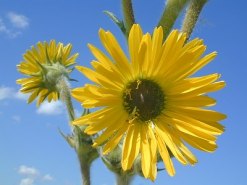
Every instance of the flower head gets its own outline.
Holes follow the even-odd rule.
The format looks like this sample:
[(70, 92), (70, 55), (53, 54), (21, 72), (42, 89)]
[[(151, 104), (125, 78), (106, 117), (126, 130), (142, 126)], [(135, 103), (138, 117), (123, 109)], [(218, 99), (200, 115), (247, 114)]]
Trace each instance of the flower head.
[(23, 74), (29, 77), (25, 78), (19, 79), (17, 81), (18, 84), (22, 85), (21, 92), (26, 93), (31, 93), (27, 103), (31, 103), (37, 96), (38, 98), (37, 105), (40, 105), (46, 98), (50, 103), (51, 99), (56, 101), (59, 97), (59, 92), (57, 84), (58, 80), (63, 77), (69, 79), (69, 74), (72, 70), (68, 68), (75, 63), (75, 61), (78, 55), (77, 53), (71, 56), (70, 55), (72, 47), (73, 45), (69, 44), (65, 46), (61, 43), (55, 44), (57, 43), (53, 40), (49, 43), (45, 42), (41, 42), (37, 43), (37, 47), (32, 46), (32, 48), (26, 52), (23, 56), (24, 61), (17, 65), (18, 71)]
[(113, 150), (123, 139), (122, 160), (122, 167), (125, 171), (131, 169), (135, 159), (140, 153), (142, 172), (145, 177), (154, 180), (157, 174), (157, 156), (159, 155), (162, 159), (169, 175), (175, 175), (175, 170), (171, 159), (173, 155), (180, 163), (185, 165), (189, 164), (193, 165), (197, 162), (196, 158), (188, 148), (186, 144), (203, 151), (210, 152), (216, 150), (216, 136), (223, 133), (224, 127), (217, 122), (225, 118), (225, 115), (206, 108), (215, 105), (216, 101), (205, 94), (222, 89), (225, 85), (225, 81), (216, 81), (220, 78), (220, 74), (210, 74), (205, 76), (195, 77), (195, 73), (215, 58), (216, 52), (203, 56), (206, 48), (201, 39), (195, 39), (185, 44), (186, 35), (176, 30), (172, 31), (163, 44), (163, 31), (161, 27), (155, 29), (152, 36), (148, 33), (144, 35), (139, 25), (133, 25), (129, 35), (128, 43), (130, 59), (126, 56), (113, 35), (109, 31), (100, 30), (99, 35), (102, 43), (110, 56), (109, 57), (92, 45), (88, 45), (91, 51), (97, 60), (92, 62), (93, 69), (78, 66), (77, 69), (93, 82), (93, 84), (87, 84), (83, 87), (77, 88), (72, 91), (73, 97), (82, 103), (85, 108), (100, 108), (99, 110), (81, 117), (74, 121), (74, 125), (88, 125), (85, 131), (88, 134), (94, 134), (100, 131), (104, 131), (94, 142), (94, 146), (104, 145), (103, 149), (104, 155)]

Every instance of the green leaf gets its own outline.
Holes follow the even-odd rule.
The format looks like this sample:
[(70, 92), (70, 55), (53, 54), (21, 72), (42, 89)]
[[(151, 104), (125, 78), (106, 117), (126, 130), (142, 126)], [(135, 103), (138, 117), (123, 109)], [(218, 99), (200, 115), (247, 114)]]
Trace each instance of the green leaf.
[(88, 135), (84, 133), (84, 131), (86, 127), (84, 126), (85, 127), (74, 126), (73, 135), (74, 133), (75, 143), (75, 149), (79, 158), (80, 161), (83, 161), (89, 164), (97, 158), (99, 157), (99, 155), (97, 149), (92, 147), (93, 142), (91, 136)]
[(111, 18), (114, 23), (118, 26), (123, 33), (125, 36), (126, 34), (126, 29), (123, 21), (117, 18), (112, 12), (108, 11), (104, 11), (105, 14)]
[(73, 136), (66, 136), (59, 128), (59, 132), (61, 135), (67, 142), (72, 148), (75, 148), (75, 142)]

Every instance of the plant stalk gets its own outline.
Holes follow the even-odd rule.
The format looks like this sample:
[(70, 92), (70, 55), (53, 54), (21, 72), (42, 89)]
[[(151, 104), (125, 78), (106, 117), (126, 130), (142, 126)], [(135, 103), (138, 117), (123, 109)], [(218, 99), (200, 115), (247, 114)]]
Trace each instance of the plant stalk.
[[(91, 162), (93, 161), (84, 160), (88, 158), (88, 156), (84, 156), (82, 152), (80, 151), (82, 150), (81, 146), (81, 142), (82, 142), (79, 135), (81, 133), (75, 132), (75, 129), (73, 128), (74, 136), (74, 138), (77, 138), (73, 141), (77, 142), (75, 144), (76, 147), (74, 147), (77, 154), (78, 159), (80, 163), (80, 167), (82, 178), (82, 185), (90, 185), (90, 170)], [(65, 103), (70, 120), (70, 121), (74, 121), (75, 119), (75, 115), (73, 106), (71, 98), (70, 86), (68, 81), (66, 77), (62, 76), (58, 81), (57, 86), (58, 90), (59, 90), (62, 101)], [(71, 124), (70, 126), (73, 127), (73, 126)]]
[(187, 40), (189, 39), (197, 22), (199, 16), (203, 8), (207, 1), (208, 0), (191, 0), (188, 8), (186, 12), (186, 13), (182, 26), (181, 31), (187, 33)]
[(62, 101), (65, 103), (67, 110), (70, 120), (70, 121), (74, 121), (75, 117), (75, 115), (73, 105), (71, 99), (70, 87), (68, 86), (70, 86), (68, 80), (67, 81), (66, 77), (62, 76), (58, 81), (58, 85), (57, 86), (59, 90)]
[(168, 36), (176, 20), (183, 9), (188, 1), (189, 0), (167, 0), (165, 8), (158, 24), (158, 26), (162, 26), (164, 34), (164, 39)]
[(122, 0), (122, 9), (124, 17), (124, 23), (126, 31), (126, 38), (128, 38), (129, 33), (132, 26), (135, 22), (134, 14), (132, 4), (132, 0)]
[(115, 173), (116, 175), (117, 185), (130, 185), (131, 182), (133, 177), (129, 175), (124, 173), (120, 173), (119, 175), (119, 173)]
[(78, 158), (80, 162), (80, 166), (82, 177), (82, 185), (90, 185), (90, 172), (91, 162), (89, 165), (87, 161), (82, 160), (80, 156), (78, 154)]

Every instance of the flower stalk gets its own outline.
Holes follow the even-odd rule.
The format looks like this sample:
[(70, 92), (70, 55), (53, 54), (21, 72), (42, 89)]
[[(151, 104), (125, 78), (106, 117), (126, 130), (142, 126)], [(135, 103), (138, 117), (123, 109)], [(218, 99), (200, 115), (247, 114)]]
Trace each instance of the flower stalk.
[(92, 139), (88, 135), (84, 133), (84, 127), (81, 127), (75, 126), (73, 132), (74, 133), (75, 147), (74, 147), (77, 154), (78, 159), (80, 163), (80, 167), (82, 178), (82, 185), (89, 185), (91, 184), (90, 179), (90, 170), (92, 162), (98, 157), (98, 153), (96, 149), (94, 148), (92, 148)]
[(58, 79), (57, 87), (60, 93), (61, 100), (65, 103), (68, 113), (70, 120), (71, 121), (73, 121), (75, 119), (75, 115), (73, 105), (71, 99), (69, 84), (69, 83), (66, 77), (62, 76), (61, 76), (59, 80)]
[(199, 16), (204, 6), (207, 2), (207, 0), (191, 0), (188, 8), (186, 12), (186, 13), (182, 26), (181, 31), (187, 33), (187, 41), (190, 37), (191, 33), (192, 33), (195, 26), (197, 22)]
[(116, 184), (119, 185), (130, 185), (130, 184), (132, 180), (133, 176), (128, 175), (130, 174), (124, 173), (120, 173), (122, 174), (116, 173), (116, 177), (117, 181)]
[[(67, 137), (63, 135), (67, 141), (69, 141), (68, 139), (73, 140), (73, 145), (71, 146), (75, 149), (80, 164), (80, 168), (82, 177), (82, 185), (90, 185), (90, 168), (93, 161), (95, 159), (98, 157), (98, 153), (97, 153), (96, 149), (92, 148), (92, 141), (91, 137), (83, 133), (84, 127), (83, 129), (79, 127), (75, 126), (73, 126), (73, 133), (72, 137), (67, 136)], [(65, 104), (67, 109), (70, 120), (70, 121), (74, 121), (75, 119), (75, 115), (73, 105), (71, 99), (71, 95), (69, 83), (66, 76), (61, 76), (58, 81), (57, 84), (57, 89), (59, 90), (61, 99)], [(71, 142), (68, 143), (71, 145)]]
[(122, 9), (124, 17), (124, 20), (125, 30), (126, 28), (125, 32), (125, 36), (128, 38), (129, 33), (132, 26), (135, 22), (134, 14), (132, 4), (132, 0), (122, 0)]
[(169, 34), (177, 18), (185, 6), (188, 1), (189, 0), (167, 0), (165, 8), (158, 24), (158, 26), (162, 26), (163, 27), (164, 35), (164, 41)]

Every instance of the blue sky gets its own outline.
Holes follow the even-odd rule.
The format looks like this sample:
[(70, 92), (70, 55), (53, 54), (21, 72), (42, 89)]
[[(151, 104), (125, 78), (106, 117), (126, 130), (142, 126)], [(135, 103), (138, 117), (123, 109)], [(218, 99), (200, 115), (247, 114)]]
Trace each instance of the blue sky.
[[(64, 108), (61, 103), (45, 104), (38, 109), (35, 104), (26, 105), (26, 97), (19, 93), (15, 80), (23, 76), (16, 71), (16, 66), (22, 59), (22, 54), (33, 45), (40, 41), (48, 41), (52, 39), (65, 43), (73, 43), (73, 52), (80, 52), (77, 62), (81, 65), (88, 65), (93, 58), (86, 45), (89, 42), (101, 47), (97, 34), (100, 27), (111, 30), (119, 39), (124, 46), (124, 39), (117, 27), (102, 13), (103, 9), (112, 11), (121, 18), (120, 0), (86, 0), (82, 1), (70, 0), (37, 0), (33, 1), (27, 0), (0, 0), (0, 123), (0, 185), (80, 185), (79, 169), (75, 153), (58, 134), (58, 127), (66, 133), (70, 133)], [(175, 161), (175, 165), (177, 173), (175, 177), (169, 177), (165, 171), (159, 172), (157, 179), (154, 183), (139, 177), (135, 178), (133, 184), (138, 185), (150, 184), (167, 185), (212, 185), (216, 184), (233, 185), (243, 185), (247, 183), (246, 176), (246, 167), (247, 163), (245, 159), (247, 155), (246, 144), (247, 139), (246, 96), (247, 52), (247, 22), (246, 1), (240, 0), (235, 2), (231, 0), (215, 1), (210, 0), (204, 9), (192, 37), (202, 37), (208, 47), (207, 52), (218, 51), (218, 57), (199, 74), (207, 74), (217, 72), (222, 73), (222, 77), (227, 83), (227, 88), (211, 95), (219, 101), (215, 109), (228, 115), (228, 119), (222, 122), (226, 127), (226, 131), (218, 140), (219, 147), (215, 153), (209, 154), (193, 150), (200, 162), (194, 167), (184, 166)], [(149, 0), (143, 1), (133, 0), (137, 23), (141, 24), (145, 31), (151, 31), (156, 24), (161, 14), (164, 1), (160, 0), (153, 1)], [(114, 177), (99, 160), (93, 162), (92, 173), (92, 185), (114, 185)], [(78, 79), (78, 83), (73, 83), (71, 87), (76, 87), (85, 83), (85, 78), (76, 71), (71, 76)], [(82, 111), (78, 102), (74, 102), (78, 112)], [(180, 28), (181, 18), (176, 24), (175, 28)]]

